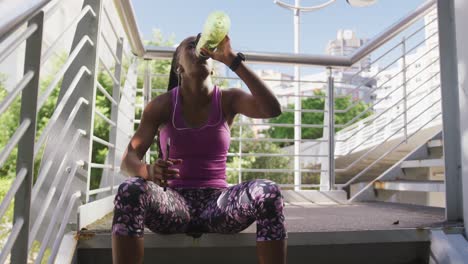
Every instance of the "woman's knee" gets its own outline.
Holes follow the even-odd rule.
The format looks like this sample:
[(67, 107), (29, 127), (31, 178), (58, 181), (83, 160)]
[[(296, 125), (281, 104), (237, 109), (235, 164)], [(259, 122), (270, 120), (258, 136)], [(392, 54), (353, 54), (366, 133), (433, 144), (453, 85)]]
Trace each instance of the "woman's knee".
[(119, 185), (118, 190), (116, 195), (116, 199), (133, 199), (138, 198), (147, 191), (148, 187), (146, 181), (143, 179), (139, 177), (131, 177), (129, 178), (128, 178)]
[(278, 207), (279, 204), (283, 205), (283, 197), (280, 186), (275, 182), (270, 180), (264, 179), (255, 179), (250, 186), (250, 193), (253, 199), (261, 203), (271, 203)]

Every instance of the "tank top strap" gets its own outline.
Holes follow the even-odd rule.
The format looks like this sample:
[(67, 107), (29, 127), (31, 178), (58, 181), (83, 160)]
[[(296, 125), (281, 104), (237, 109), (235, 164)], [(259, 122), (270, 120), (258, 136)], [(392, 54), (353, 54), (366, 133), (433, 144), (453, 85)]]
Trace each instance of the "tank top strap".
[(219, 123), (221, 120), (223, 116), (222, 112), (221, 93), (221, 89), (217, 86), (215, 86), (214, 89), (214, 95), (213, 99), (214, 101), (212, 105), (211, 121), (213, 121), (209, 123), (215, 124)]

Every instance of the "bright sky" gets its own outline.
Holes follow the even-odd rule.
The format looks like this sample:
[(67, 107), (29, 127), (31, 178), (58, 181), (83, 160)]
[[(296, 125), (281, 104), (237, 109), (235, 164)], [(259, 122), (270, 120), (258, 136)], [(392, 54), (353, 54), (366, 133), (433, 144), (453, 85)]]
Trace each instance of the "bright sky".
[[(200, 0), (196, 1), (178, 0), (163, 0), (141, 1), (137, 0), (133, 2), (140, 30), (146, 40), (151, 38), (153, 28), (159, 28), (166, 37), (173, 33), (177, 42), (190, 35), (195, 35), (202, 30), (205, 19), (210, 12), (217, 10), (225, 11), (231, 17), (231, 27), (230, 34), (232, 46), (235, 50), (273, 52), (293, 52), (294, 43), (293, 28), (293, 13), (273, 3), (273, 0), (216, 0)], [(423, 3), (425, 0), (378, 0), (377, 4), (370, 7), (360, 8), (352, 7), (343, 0), (338, 0), (334, 4), (322, 10), (311, 12), (301, 13), (300, 49), (301, 53), (318, 54), (324, 54), (327, 42), (336, 38), (337, 29), (353, 29), (359, 38), (371, 38)], [(326, 0), (301, 0), (301, 6), (309, 6), (324, 3)], [(286, 3), (294, 4), (294, 0), (285, 0)]]

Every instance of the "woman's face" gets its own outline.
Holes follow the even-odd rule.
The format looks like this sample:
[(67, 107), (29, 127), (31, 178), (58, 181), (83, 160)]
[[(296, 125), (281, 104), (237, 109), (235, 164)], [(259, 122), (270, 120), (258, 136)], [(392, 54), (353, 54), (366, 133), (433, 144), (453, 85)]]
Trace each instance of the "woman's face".
[(178, 48), (178, 60), (181, 72), (191, 75), (196, 74), (209, 75), (212, 67), (211, 63), (211, 59), (207, 60), (202, 59), (196, 56), (195, 48), (196, 46), (196, 37), (192, 36), (187, 38), (181, 42)]

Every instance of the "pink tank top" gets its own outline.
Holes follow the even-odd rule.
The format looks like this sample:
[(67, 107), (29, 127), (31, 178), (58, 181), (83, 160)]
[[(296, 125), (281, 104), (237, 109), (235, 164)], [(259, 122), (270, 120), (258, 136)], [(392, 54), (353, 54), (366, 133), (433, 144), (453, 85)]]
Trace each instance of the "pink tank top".
[(180, 178), (176, 179), (168, 180), (169, 187), (182, 187), (192, 188), (207, 187), (224, 188), (228, 187), (226, 180), (226, 164), (227, 154), (230, 144), (230, 130), (224, 117), (222, 112), (221, 101), (221, 92), (219, 88), (215, 86), (212, 93), (211, 108), (208, 119), (205, 124), (197, 128), (191, 128), (186, 125), (182, 113), (181, 98), (179, 92), (179, 87), (171, 89), (172, 99), (172, 108), (170, 120), (160, 131), (160, 145), (165, 159), (165, 153), (167, 138), (170, 138), (170, 158), (183, 160), (182, 164), (172, 166), (180, 170)]

